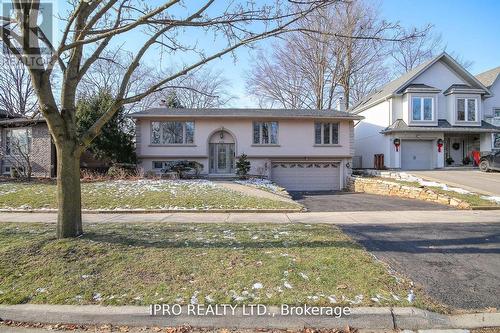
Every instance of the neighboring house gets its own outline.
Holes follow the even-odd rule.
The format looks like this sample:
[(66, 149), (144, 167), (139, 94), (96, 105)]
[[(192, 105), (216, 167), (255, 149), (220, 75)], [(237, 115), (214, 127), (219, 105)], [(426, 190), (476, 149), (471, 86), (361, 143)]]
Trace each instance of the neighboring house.
[(269, 178), (290, 190), (339, 190), (345, 187), (353, 153), (353, 122), (362, 118), (345, 112), (326, 110), (240, 109), (179, 109), (155, 108), (130, 115), (136, 122), (136, 146), (138, 157), (145, 171), (153, 170), (159, 173), (167, 160), (188, 160), (197, 161), (203, 164), (202, 174), (211, 177), (235, 176), (235, 159), (243, 153), (247, 155), (251, 164), (251, 174)]
[(474, 155), (491, 153), (493, 146), (493, 135), (500, 132), (499, 128), (488, 122), (491, 110), (488, 99), (495, 98), (494, 93), (447, 54), (443, 53), (417, 67), (395, 80), (389, 83), (359, 103), (350, 110), (353, 115), (360, 115), (365, 118), (355, 126), (355, 145), (356, 167), (373, 168), (376, 154), (383, 155), (384, 167), (392, 169), (427, 169), (442, 168), (448, 165), (462, 165), (466, 157), (472, 159)]
[[(30, 119), (22, 117), (7, 116), (6, 114), (0, 114), (0, 171), (2, 175), (9, 176), (13, 167), (25, 168), (28, 162), (23, 156), (29, 156), (29, 161), (32, 166), (32, 177), (55, 177), (56, 156), (55, 151), (47, 125), (43, 118)], [(19, 154), (15, 152), (19, 149), (26, 149), (27, 154)]]
[[(475, 76), (482, 84), (488, 88), (493, 95), (492, 97), (488, 98), (484, 101), (484, 114), (485, 120), (491, 123), (496, 126), (500, 126), (500, 66), (477, 75)], [(493, 150), (500, 150), (500, 133), (493, 133)]]

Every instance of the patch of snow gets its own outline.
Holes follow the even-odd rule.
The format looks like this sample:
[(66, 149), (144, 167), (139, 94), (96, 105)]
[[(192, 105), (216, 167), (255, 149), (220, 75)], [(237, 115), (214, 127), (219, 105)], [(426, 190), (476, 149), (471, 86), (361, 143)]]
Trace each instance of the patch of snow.
[(481, 196), (481, 198), (486, 200), (494, 202), (498, 204), (500, 204), (500, 196)]
[(409, 303), (413, 303), (413, 302), (415, 299), (415, 295), (413, 291), (414, 290), (410, 290), (410, 292), (408, 294), (407, 299)]
[(252, 289), (261, 289), (263, 288), (263, 284), (261, 283), (255, 283), (252, 287)]
[(93, 299), (94, 301), (98, 301), (98, 302), (102, 301), (102, 295), (99, 293), (94, 293), (93, 295)]
[(212, 295), (209, 295), (205, 296), (205, 301), (208, 303), (213, 303), (216, 301), (210, 296)]
[(335, 304), (337, 303), (337, 299), (335, 295), (331, 295), (327, 297), (330, 303)]
[(286, 287), (288, 289), (292, 289), (293, 288), (291, 284), (288, 282), (284, 282), (284, 287)]
[(349, 300), (349, 303), (353, 305), (359, 304), (363, 302), (364, 296), (361, 294), (355, 296), (354, 300)]
[(254, 187), (269, 191), (275, 193), (279, 193), (284, 191), (284, 189), (275, 184), (271, 181), (267, 179), (251, 178), (250, 179), (244, 180), (235, 180), (235, 183), (242, 185), (245, 185)]
[(46, 288), (37, 288), (36, 291), (38, 293), (46, 293), (47, 292)]
[(309, 278), (305, 273), (301, 272), (298, 274), (305, 280), (309, 280)]
[(195, 291), (191, 297), (190, 300), (190, 304), (196, 305), (197, 303), (198, 305), (198, 300), (197, 295), (200, 293), (197, 291)]

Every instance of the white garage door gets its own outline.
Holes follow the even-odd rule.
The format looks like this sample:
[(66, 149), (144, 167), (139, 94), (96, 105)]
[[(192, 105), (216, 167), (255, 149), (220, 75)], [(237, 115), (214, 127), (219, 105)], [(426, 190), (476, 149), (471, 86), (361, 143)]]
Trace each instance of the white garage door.
[(402, 169), (409, 170), (419, 170), (432, 169), (432, 162), (433, 146), (432, 141), (428, 140), (403, 140), (401, 144), (401, 163)]
[(311, 162), (307, 163), (283, 162), (272, 162), (272, 168), (271, 177), (274, 182), (290, 191), (321, 191), (340, 190), (340, 163), (336, 162)]

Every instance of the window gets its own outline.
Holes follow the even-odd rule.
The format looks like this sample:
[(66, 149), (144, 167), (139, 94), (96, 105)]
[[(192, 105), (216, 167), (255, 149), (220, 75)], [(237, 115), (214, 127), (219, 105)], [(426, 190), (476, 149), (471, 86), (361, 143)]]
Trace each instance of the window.
[(253, 144), (278, 144), (278, 122), (253, 122)]
[(163, 167), (163, 161), (154, 161), (152, 162), (153, 166), (153, 169), (162, 169)]
[(326, 123), (316, 122), (315, 125), (315, 144), (319, 145), (324, 144), (338, 144), (338, 137), (339, 123)]
[(433, 98), (429, 97), (412, 97), (412, 121), (433, 121)]
[(500, 134), (498, 133), (494, 133), (493, 136), (493, 148), (496, 149), (500, 149)]
[(32, 141), (31, 132), (31, 128), (23, 128), (21, 129), (10, 129), (6, 131), (5, 150), (6, 155), (22, 155), (29, 154), (31, 150)]
[(171, 121), (167, 122), (151, 122), (151, 144), (158, 145), (181, 144), (194, 144), (194, 122), (190, 121), (185, 122), (177, 121)]
[(493, 110), (493, 114), (494, 118), (500, 119), (500, 108), (494, 108)]
[(457, 101), (457, 121), (476, 121), (477, 117), (477, 103), (476, 99), (466, 98), (458, 98)]

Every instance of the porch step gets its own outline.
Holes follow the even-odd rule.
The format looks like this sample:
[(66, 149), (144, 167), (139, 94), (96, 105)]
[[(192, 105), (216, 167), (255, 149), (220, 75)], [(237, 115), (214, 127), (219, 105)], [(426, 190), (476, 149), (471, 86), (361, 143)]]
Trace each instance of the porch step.
[(234, 174), (214, 174), (212, 175), (207, 175), (206, 178), (210, 180), (231, 180), (239, 178)]

